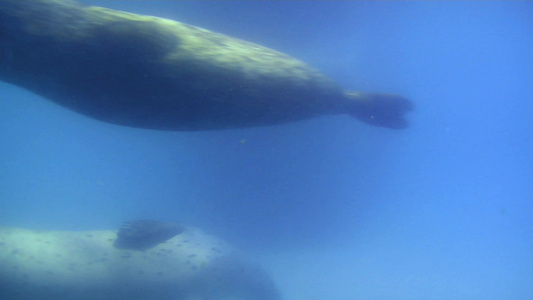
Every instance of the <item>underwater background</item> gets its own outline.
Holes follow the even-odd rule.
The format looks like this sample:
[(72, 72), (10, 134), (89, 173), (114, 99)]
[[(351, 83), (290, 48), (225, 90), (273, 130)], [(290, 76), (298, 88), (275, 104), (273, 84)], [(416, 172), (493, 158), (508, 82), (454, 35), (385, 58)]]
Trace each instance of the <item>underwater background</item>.
[(286, 300), (360, 299), (533, 299), (533, 67), (533, 2), (478, 1), (474, 2), (409, 1), (295, 2), (82, 1), (87, 4), (173, 19), (276, 49), (313, 65), (348, 89), (402, 94), (415, 102), (416, 110), (409, 115), (411, 126), (401, 131), (370, 127), (347, 116), (329, 116), (280, 126), (203, 132), (163, 132), (110, 125), (81, 116), (15, 86), (0, 82), (0, 225), (55, 230), (90, 230), (118, 228), (123, 221), (138, 219), (174, 221), (196, 226), (233, 243), (268, 270)]

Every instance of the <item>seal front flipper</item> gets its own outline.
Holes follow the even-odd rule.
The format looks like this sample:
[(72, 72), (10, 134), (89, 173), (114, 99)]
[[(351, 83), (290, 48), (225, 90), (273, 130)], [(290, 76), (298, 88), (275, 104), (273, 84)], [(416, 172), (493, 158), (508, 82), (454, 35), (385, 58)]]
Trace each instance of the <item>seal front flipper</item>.
[(117, 238), (114, 243), (114, 248), (137, 250), (145, 250), (153, 247), (170, 239), (184, 231), (184, 227), (176, 223), (148, 220), (138, 220), (124, 223), (117, 234)]
[(367, 93), (351, 92), (344, 92), (347, 99), (347, 109), (349, 114), (361, 121), (374, 126), (390, 128), (391, 129), (404, 129), (409, 125), (405, 117), (406, 113), (413, 110), (414, 106), (411, 101), (401, 96), (390, 94)]

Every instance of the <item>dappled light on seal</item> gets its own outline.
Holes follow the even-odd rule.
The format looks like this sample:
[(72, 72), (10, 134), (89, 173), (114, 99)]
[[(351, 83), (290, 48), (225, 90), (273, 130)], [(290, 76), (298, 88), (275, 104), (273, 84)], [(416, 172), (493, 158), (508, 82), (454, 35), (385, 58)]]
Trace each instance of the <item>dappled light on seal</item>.
[(346, 91), (316, 69), (290, 56), (262, 46), (171, 20), (122, 12), (98, 7), (85, 7), (75, 2), (44, 0), (22, 1), (0, 1), (0, 16), (2, 51), (8, 59), (1, 59), (0, 80), (20, 86), (81, 114), (113, 124), (161, 130), (209, 130), (274, 125), (307, 119), (323, 115), (348, 114), (370, 125), (395, 129), (408, 127), (404, 115), (414, 107), (408, 99), (399, 96)]

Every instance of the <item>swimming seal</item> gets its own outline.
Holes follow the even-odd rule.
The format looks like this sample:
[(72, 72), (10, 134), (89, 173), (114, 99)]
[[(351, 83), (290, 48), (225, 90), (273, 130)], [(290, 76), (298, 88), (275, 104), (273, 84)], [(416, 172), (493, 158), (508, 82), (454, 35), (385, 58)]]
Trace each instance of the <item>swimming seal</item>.
[[(112, 245), (118, 236), (114, 230), (94, 231), (44, 231), (0, 226), (0, 299), (47, 300), (125, 300), (136, 300), (157, 299), (161, 300), (190, 299), (280, 300), (279, 294), (270, 277), (259, 267), (246, 259), (230, 245), (195, 228), (184, 226), (182, 232), (147, 249), (120, 249)], [(163, 222), (156, 231), (157, 221), (151, 224), (143, 222), (133, 222), (137, 228), (151, 227), (141, 235), (143, 240), (148, 236), (147, 231), (159, 236), (160, 228), (168, 228)]]
[(129, 13), (98, 7), (85, 7), (70, 0), (2, 0), (0, 4), (0, 38), (4, 59), (0, 59), (0, 80), (22, 87), (81, 114), (111, 123), (128, 126), (162, 130), (205, 130), (274, 125), (326, 115), (347, 114), (372, 125), (396, 129), (404, 128), (408, 125), (404, 116), (413, 106), (409, 100), (396, 95), (353, 92), (345, 91), (316, 69), (288, 55), (251, 43), (189, 25), (166, 19)]

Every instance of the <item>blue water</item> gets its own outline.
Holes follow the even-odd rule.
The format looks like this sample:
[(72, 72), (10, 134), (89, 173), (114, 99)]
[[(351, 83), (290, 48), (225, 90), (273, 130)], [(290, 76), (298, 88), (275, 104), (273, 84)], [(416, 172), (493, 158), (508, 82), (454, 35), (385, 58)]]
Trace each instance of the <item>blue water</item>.
[(530, 137), (533, 130), (533, 34), (533, 2), (466, 2), (283, 2), (83, 1), (94, 5), (170, 18), (243, 39), (285, 52), (322, 70), (347, 89), (396, 93), (414, 100), (417, 109), (410, 114), (411, 126), (402, 132), (370, 127), (345, 116), (332, 116), (274, 127), (204, 132), (162, 132), (115, 126), (83, 117), (17, 87), (0, 82), (0, 221), (3, 225), (64, 230), (117, 228), (124, 220), (152, 218), (196, 225), (237, 245), (265, 267), (276, 281), (285, 300), (354, 299), (533, 299), (533, 141)]

